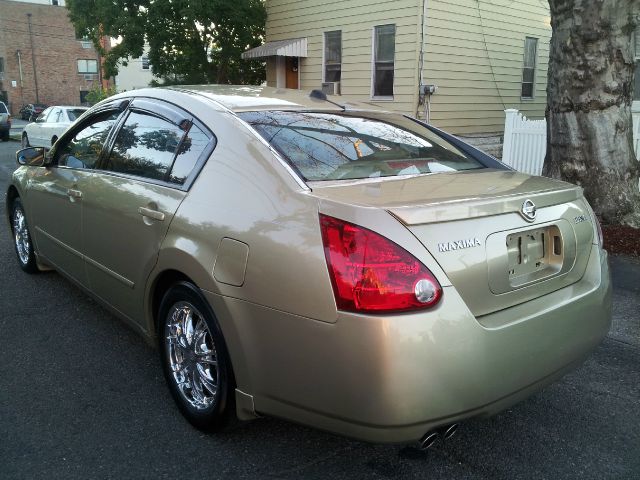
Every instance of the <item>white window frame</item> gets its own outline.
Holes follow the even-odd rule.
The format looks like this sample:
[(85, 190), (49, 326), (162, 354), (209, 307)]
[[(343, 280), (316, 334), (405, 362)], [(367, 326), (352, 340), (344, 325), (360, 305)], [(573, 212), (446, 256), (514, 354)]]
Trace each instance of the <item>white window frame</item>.
[[(521, 95), (520, 96), (522, 101), (533, 101), (536, 97), (536, 84), (537, 76), (538, 58), (538, 54), (539, 38), (531, 36), (525, 36), (523, 48), (523, 59), (521, 77), (521, 86), (520, 84)], [(533, 75), (531, 97), (526, 97), (522, 95), (522, 88), (525, 83), (524, 78), (524, 74), (527, 48), (527, 40), (530, 39), (535, 40), (535, 49), (533, 67)]]
[[(94, 75), (98, 73), (98, 69), (99, 67), (97, 59), (77, 59), (77, 73), (80, 74), (92, 74)], [(89, 71), (89, 62), (95, 62), (96, 66), (95, 71)], [(86, 70), (81, 70), (81, 63), (79, 62), (85, 62), (85, 64)]]
[[(394, 101), (395, 93), (395, 82), (396, 78), (395, 71), (395, 50), (397, 34), (397, 24), (387, 24), (373, 25), (371, 32), (372, 32), (371, 36), (372, 40), (371, 45), (371, 80), (370, 99), (375, 101), (390, 102)], [(393, 73), (392, 96), (375, 96), (375, 83), (376, 61), (375, 51), (376, 49), (376, 28), (391, 25), (394, 25), (394, 50)]]
[[(323, 34), (322, 57), (322, 81), (323, 83), (327, 82), (326, 77), (326, 39), (327, 33), (340, 32), (340, 73), (342, 73), (342, 36), (343, 30), (331, 30), (329, 31), (324, 31)], [(341, 76), (340, 83), (342, 80), (342, 74)]]

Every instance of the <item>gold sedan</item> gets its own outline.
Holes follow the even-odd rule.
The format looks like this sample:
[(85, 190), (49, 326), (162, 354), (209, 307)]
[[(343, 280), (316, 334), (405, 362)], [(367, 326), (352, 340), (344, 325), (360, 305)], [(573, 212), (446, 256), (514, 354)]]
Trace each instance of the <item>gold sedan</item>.
[(31, 273), (51, 267), (75, 282), (159, 347), (168, 387), (185, 417), (199, 429), (217, 430), (236, 417), (244, 420), (271, 415), (373, 442), (418, 442), (425, 448), (453, 433), (460, 419), (495, 413), (528, 396), (580, 364), (600, 342), (610, 326), (611, 290), (607, 258), (597, 220), (578, 187), (551, 179), (520, 174), (444, 132), (410, 118), (321, 94), (261, 87), (206, 86), (139, 90), (110, 97), (84, 114), (50, 151), (38, 147), (21, 150), (6, 198), (19, 267)]

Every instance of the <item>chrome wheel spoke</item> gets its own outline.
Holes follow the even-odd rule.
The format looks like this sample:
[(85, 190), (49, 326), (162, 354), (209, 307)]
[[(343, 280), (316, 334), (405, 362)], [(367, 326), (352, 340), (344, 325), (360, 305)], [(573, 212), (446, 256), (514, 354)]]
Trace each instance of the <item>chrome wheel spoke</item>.
[(203, 388), (201, 376), (197, 370), (192, 371), (192, 395), (195, 402), (202, 405), (206, 405), (207, 400), (203, 391)]
[(214, 367), (218, 365), (218, 363), (216, 359), (203, 356), (198, 356), (196, 360), (199, 365), (207, 365), (214, 366)]
[(197, 373), (199, 377), (200, 382), (210, 393), (215, 394), (217, 391), (218, 386), (216, 381), (213, 377), (209, 368), (204, 367), (201, 365), (197, 365)]
[(193, 339), (194, 330), (193, 323), (193, 312), (189, 309), (185, 309), (183, 317), (183, 331), (184, 341), (183, 346), (187, 347), (192, 345)]

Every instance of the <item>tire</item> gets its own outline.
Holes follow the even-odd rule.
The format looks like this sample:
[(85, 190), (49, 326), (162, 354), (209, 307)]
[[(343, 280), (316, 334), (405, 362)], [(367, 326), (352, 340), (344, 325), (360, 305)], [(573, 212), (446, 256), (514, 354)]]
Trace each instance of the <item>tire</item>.
[(165, 294), (160, 304), (158, 322), (158, 338), (160, 355), (164, 375), (171, 394), (185, 418), (197, 429), (208, 432), (220, 431), (237, 420), (235, 409), (235, 381), (230, 360), (222, 332), (212, 310), (196, 286), (187, 282), (180, 282), (171, 287)]
[(1, 140), (2, 138), (2, 141), (9, 141), (10, 139), (10, 131), (8, 130), (4, 132), (3, 131), (0, 135)]
[(23, 133), (22, 136), (21, 140), (21, 144), (22, 148), (26, 148), (30, 147), (29, 141), (27, 133)]
[(13, 201), (11, 212), (11, 227), (18, 264), (22, 270), (30, 274), (38, 272), (37, 262), (23, 206), (19, 197)]

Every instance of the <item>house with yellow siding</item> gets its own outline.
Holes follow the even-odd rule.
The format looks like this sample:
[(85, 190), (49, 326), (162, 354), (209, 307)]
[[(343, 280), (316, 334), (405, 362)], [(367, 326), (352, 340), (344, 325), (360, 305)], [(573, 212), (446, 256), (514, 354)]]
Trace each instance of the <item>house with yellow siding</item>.
[(326, 92), (376, 104), (382, 108), (428, 119), (433, 124), (450, 132), (480, 141), (483, 137), (499, 137), (504, 127), (504, 109), (517, 108), (529, 117), (543, 118), (546, 104), (546, 78), (551, 31), (549, 8), (546, 0), (326, 0), (266, 0), (267, 16), (265, 45), (243, 53), (243, 58), (261, 58), (267, 62), (266, 83), (270, 86), (307, 89), (322, 89)]

